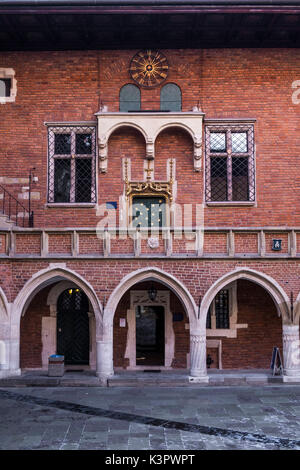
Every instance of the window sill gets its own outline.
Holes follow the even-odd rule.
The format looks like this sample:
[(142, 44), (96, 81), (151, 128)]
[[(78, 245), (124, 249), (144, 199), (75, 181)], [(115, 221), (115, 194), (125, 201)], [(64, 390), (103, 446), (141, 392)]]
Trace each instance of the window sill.
[(52, 208), (91, 208), (96, 207), (97, 204), (95, 203), (49, 203), (45, 204), (45, 207)]
[(219, 202), (211, 201), (206, 201), (206, 206), (220, 207), (227, 206), (254, 206), (256, 205), (256, 201), (217, 201)]

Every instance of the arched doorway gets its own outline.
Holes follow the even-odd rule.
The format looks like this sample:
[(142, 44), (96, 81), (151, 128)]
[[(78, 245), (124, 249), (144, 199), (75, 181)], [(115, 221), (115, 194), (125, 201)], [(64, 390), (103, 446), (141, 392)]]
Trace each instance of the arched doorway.
[(78, 289), (83, 292), (88, 299), (89, 306), (87, 311), (89, 320), (89, 365), (90, 369), (97, 368), (97, 357), (96, 350), (102, 328), (102, 306), (92, 286), (79, 274), (67, 268), (61, 262), (61, 266), (56, 264), (34, 274), (25, 284), (17, 296), (12, 307), (11, 323), (14, 334), (11, 338), (10, 345), (10, 370), (20, 374), (20, 366), (25, 369), (40, 368), (48, 368), (48, 357), (57, 352), (57, 308), (59, 296), (67, 289)]
[(65, 356), (65, 365), (89, 365), (89, 316), (88, 318), (89, 304), (88, 299), (85, 293), (80, 288), (72, 288), (66, 290), (60, 294), (57, 304), (57, 353)]

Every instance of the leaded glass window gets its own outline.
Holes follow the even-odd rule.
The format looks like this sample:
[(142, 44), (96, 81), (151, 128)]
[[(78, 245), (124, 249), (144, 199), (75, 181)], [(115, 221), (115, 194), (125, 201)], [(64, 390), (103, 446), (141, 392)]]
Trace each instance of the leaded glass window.
[(76, 127), (67, 126), (63, 127), (49, 127), (48, 132), (48, 150), (49, 154), (48, 173), (48, 202), (57, 203), (96, 203), (96, 129), (92, 126), (80, 126)]
[(255, 172), (254, 149), (254, 132), (253, 125), (210, 125), (206, 127), (205, 135), (206, 151), (206, 183), (205, 190), (207, 202), (236, 201), (255, 201)]
[(207, 315), (206, 324), (206, 328), (209, 329), (215, 328), (218, 329), (230, 329), (230, 322), (229, 299), (229, 289), (223, 289), (218, 292), (209, 308)]

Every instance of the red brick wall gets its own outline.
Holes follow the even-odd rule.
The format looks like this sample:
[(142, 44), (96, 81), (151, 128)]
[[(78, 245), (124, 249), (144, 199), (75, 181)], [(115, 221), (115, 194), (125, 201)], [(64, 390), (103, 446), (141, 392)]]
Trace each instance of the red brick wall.
[(20, 330), (20, 364), (21, 368), (37, 368), (42, 367), (42, 338), (41, 334), (42, 328), (42, 317), (50, 315), (50, 311), (49, 306), (46, 305), (47, 296), (52, 286), (48, 286), (40, 291), (34, 298), (30, 304), (25, 314), (21, 319)]
[[(300, 77), (300, 51), (296, 49), (212, 49), (208, 50), (164, 50), (170, 65), (168, 82), (175, 82), (181, 87), (183, 100), (183, 111), (188, 111), (199, 102), (207, 118), (255, 118), (257, 207), (208, 207), (205, 212), (205, 225), (245, 226), (280, 225), (299, 226), (300, 205), (294, 203), (299, 191), (299, 172), (295, 171), (299, 157), (299, 106), (292, 104), (292, 82)], [(1, 133), (0, 138), (1, 157), (0, 162), (0, 176), (22, 178), (30, 167), (35, 167), (39, 181), (34, 187), (34, 191), (40, 192), (42, 198), (33, 202), (36, 226), (95, 226), (98, 219), (95, 209), (63, 208), (46, 208), (47, 168), (47, 133), (44, 121), (81, 121), (94, 120), (101, 100), (112, 111), (119, 111), (119, 90), (126, 83), (131, 82), (128, 72), (128, 65), (136, 50), (126, 51), (4, 52), (1, 57), (2, 67), (11, 67), (15, 70), (18, 87), (16, 102), (0, 106)], [(177, 202), (201, 203), (203, 199), (203, 172), (195, 173), (193, 169), (192, 147), (190, 137), (178, 129), (165, 131), (157, 138), (156, 178), (165, 178), (164, 165), (166, 158), (173, 156), (177, 157), (178, 196)], [(132, 176), (139, 177), (143, 174), (143, 158), (145, 147), (141, 134), (125, 129), (115, 133), (110, 139), (108, 173), (99, 176), (99, 202), (117, 201), (123, 189), (120, 179), (121, 171), (120, 158), (128, 154), (134, 163)], [(158, 108), (160, 88), (150, 90), (142, 89), (142, 102), (144, 109)]]
[[(232, 338), (216, 337), (207, 339), (222, 339), (222, 364), (224, 369), (266, 369), (270, 368), (273, 346), (279, 347), (282, 356), (282, 319), (278, 317), (276, 308), (272, 299), (263, 288), (249, 281), (239, 280), (237, 285), (238, 311), (238, 315), (237, 319), (238, 323), (248, 324), (248, 328), (237, 329), (237, 338)], [(214, 361), (213, 368), (218, 362), (216, 350), (208, 350)]]

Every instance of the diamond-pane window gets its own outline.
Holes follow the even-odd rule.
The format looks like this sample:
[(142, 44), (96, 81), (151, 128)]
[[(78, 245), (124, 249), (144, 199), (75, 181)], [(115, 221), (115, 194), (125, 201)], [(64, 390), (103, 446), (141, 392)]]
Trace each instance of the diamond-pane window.
[(235, 125), (210, 125), (206, 126), (205, 135), (206, 161), (205, 159), (206, 181), (206, 185), (205, 189), (206, 197), (206, 201), (210, 202), (235, 201), (255, 201), (255, 172), (254, 149), (254, 132), (253, 125)]
[(60, 126), (48, 128), (48, 150), (49, 154), (48, 173), (48, 202), (53, 203), (96, 203), (96, 130), (94, 126), (78, 126), (78, 127), (68, 126), (62, 127)]
[(232, 143), (232, 152), (237, 153), (244, 153), (248, 151), (247, 133), (245, 132), (233, 132), (231, 133)]
[(226, 152), (226, 134), (224, 133), (212, 132), (210, 138), (210, 151), (213, 152), (219, 152), (223, 153)]

